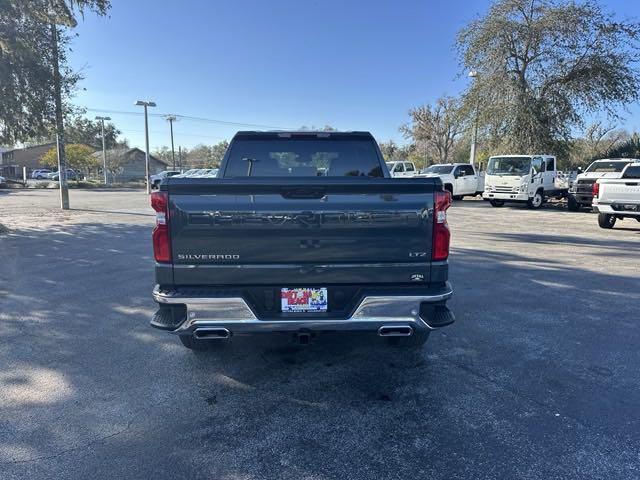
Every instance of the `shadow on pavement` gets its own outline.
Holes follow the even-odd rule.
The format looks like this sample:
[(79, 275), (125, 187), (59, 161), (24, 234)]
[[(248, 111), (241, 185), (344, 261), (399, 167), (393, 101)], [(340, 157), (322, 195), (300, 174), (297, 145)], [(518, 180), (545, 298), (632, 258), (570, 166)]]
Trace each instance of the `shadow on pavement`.
[[(631, 477), (637, 464), (640, 424), (636, 409), (640, 401), (637, 374), (640, 363), (637, 306), (640, 301), (640, 279), (560, 264), (552, 259), (542, 262), (518, 253), (457, 248), (452, 257), (452, 278), (457, 292), (451, 305), (459, 320), (452, 327), (433, 334), (423, 351), (383, 347), (378, 338), (321, 337), (309, 348), (296, 348), (282, 338), (241, 338), (199, 355), (184, 349), (173, 336), (151, 329), (153, 273), (149, 227), (132, 224), (84, 223), (45, 230), (16, 231), (0, 239), (0, 426), (0, 477), (112, 478), (138, 476), (144, 478), (448, 478), (481, 476), (546, 478)], [(520, 236), (495, 234), (497, 241), (561, 242), (552, 235)]]

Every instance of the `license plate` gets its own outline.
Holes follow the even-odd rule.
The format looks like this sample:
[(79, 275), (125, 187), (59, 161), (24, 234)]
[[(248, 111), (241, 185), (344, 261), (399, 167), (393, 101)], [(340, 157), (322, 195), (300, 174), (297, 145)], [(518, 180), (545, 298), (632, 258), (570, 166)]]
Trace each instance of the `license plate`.
[(283, 313), (320, 312), (326, 312), (328, 303), (327, 288), (281, 288), (281, 307)]

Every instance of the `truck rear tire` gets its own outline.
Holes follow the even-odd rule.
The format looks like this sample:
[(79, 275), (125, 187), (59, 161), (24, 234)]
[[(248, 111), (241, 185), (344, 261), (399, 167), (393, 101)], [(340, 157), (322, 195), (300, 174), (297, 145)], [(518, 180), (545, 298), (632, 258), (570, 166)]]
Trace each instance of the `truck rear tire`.
[(577, 212), (581, 210), (582, 206), (575, 198), (573, 195), (569, 195), (568, 198), (568, 210), (572, 212)]
[(500, 207), (504, 206), (504, 201), (502, 200), (490, 200), (490, 203), (492, 207)]
[(457, 196), (452, 196), (452, 199), (456, 201), (458, 201), (462, 200), (464, 196), (460, 195), (455, 195)]
[(527, 205), (530, 209), (537, 209), (541, 207), (544, 201), (544, 197), (542, 193), (538, 190), (534, 195), (533, 197), (528, 200)]
[(599, 213), (598, 216), (598, 223), (601, 228), (608, 229), (612, 229), (614, 226), (616, 222), (616, 218), (614, 215), (610, 214), (603, 213)]

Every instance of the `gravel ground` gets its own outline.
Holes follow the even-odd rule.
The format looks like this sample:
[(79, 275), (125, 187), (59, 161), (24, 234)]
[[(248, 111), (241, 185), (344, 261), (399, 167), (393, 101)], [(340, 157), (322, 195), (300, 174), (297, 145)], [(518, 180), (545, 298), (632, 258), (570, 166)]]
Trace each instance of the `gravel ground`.
[(183, 348), (173, 336), (151, 329), (153, 273), (149, 235), (154, 219), (144, 192), (127, 190), (71, 190), (71, 212), (56, 211), (57, 190), (2, 190), (0, 196), (0, 480), (60, 478), (371, 479), (523, 478), (528, 479), (640, 478), (640, 344), (638, 308), (640, 304), (640, 224), (626, 220), (610, 232), (599, 229), (593, 213), (570, 213), (556, 204), (535, 212), (519, 207), (496, 209), (474, 199), (455, 203), (449, 214), (453, 237), (451, 277), (456, 293), (450, 304), (457, 317), (457, 323), (433, 334), (423, 350), (415, 353), (383, 347), (376, 339), (322, 337), (316, 344), (302, 350), (276, 339), (239, 339), (220, 350), (197, 355)]

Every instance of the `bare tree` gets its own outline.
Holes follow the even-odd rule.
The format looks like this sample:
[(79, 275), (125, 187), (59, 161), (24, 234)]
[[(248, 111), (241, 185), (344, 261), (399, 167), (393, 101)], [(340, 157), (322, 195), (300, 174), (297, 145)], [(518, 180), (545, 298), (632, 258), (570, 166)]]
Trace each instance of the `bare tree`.
[(595, 159), (606, 157), (612, 151), (630, 138), (629, 133), (622, 129), (618, 129), (615, 125), (602, 123), (602, 120), (591, 124), (586, 128), (581, 138), (576, 138), (571, 144), (569, 159), (570, 165), (579, 165), (583, 166)]
[(401, 132), (408, 138), (412, 139), (416, 144), (425, 146), (427, 155), (435, 159), (439, 163), (447, 163), (457, 140), (465, 131), (465, 119), (462, 113), (460, 100), (449, 96), (443, 96), (436, 101), (434, 105), (425, 105), (409, 110), (412, 122), (400, 128)]

